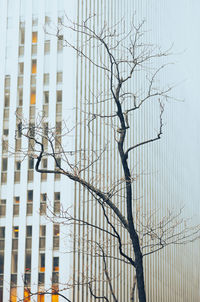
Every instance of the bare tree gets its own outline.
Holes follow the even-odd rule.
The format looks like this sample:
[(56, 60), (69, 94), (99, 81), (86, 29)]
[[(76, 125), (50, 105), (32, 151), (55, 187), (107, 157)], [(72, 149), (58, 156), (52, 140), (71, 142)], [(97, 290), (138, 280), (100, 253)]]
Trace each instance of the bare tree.
[[(109, 91), (100, 91), (98, 95), (92, 92), (92, 100), (85, 100), (86, 108), (90, 108), (91, 102), (96, 110), (82, 110), (83, 122), (88, 128), (88, 136), (95, 136), (94, 130), (95, 124), (99, 123), (110, 128), (110, 132), (118, 154), (117, 159), (120, 163), (123, 172), (120, 178), (108, 183), (106, 175), (98, 175), (88, 180), (88, 171), (94, 167), (96, 163), (102, 159), (109, 147), (110, 141), (105, 138), (102, 149), (96, 150), (78, 150), (66, 149), (62, 142), (63, 137), (70, 135), (80, 124), (69, 128), (66, 121), (62, 121), (62, 125), (53, 126), (47, 125), (47, 120), (43, 112), (37, 119), (34, 124), (30, 124), (18, 115), (19, 133), (28, 139), (28, 149), (21, 149), (17, 151), (24, 156), (36, 159), (35, 170), (42, 174), (51, 174), (62, 175), (79, 184), (88, 191), (91, 199), (86, 200), (92, 205), (94, 200), (98, 203), (104, 222), (104, 226), (74, 217), (70, 210), (63, 209), (59, 215), (54, 215), (50, 208), (50, 218), (66, 225), (73, 224), (96, 229), (100, 232), (106, 233), (109, 239), (109, 244), (117, 246), (118, 255), (114, 256), (108, 252), (104, 240), (88, 242), (82, 252), (92, 257), (99, 257), (102, 261), (102, 269), (104, 277), (100, 280), (95, 278), (87, 279), (80, 285), (88, 287), (91, 295), (95, 300), (114, 301), (119, 301), (113, 289), (109, 268), (107, 260), (111, 258), (115, 261), (123, 261), (131, 270), (135, 271), (135, 278), (132, 282), (130, 301), (134, 301), (135, 287), (137, 283), (138, 297), (140, 302), (146, 302), (143, 266), (143, 257), (156, 252), (171, 244), (182, 244), (196, 239), (199, 235), (199, 227), (188, 227), (180, 217), (181, 213), (169, 212), (159, 221), (155, 219), (157, 212), (143, 214), (142, 217), (133, 211), (134, 200), (133, 195), (133, 184), (137, 181), (129, 155), (137, 149), (160, 140), (163, 129), (164, 100), (171, 98), (170, 93), (173, 87), (169, 86), (164, 88), (158, 87), (157, 78), (159, 74), (166, 66), (162, 60), (170, 54), (170, 49), (163, 51), (158, 47), (144, 42), (143, 22), (137, 25), (133, 21), (128, 30), (118, 31), (118, 24), (110, 28), (105, 22), (102, 28), (95, 28), (91, 25), (96, 16), (91, 16), (80, 24), (71, 21), (66, 16), (66, 22), (60, 24), (57, 33), (58, 39), (63, 39), (60, 33), (60, 28), (82, 36), (84, 41), (80, 44), (67, 40), (63, 40), (64, 46), (72, 48), (78, 56), (97, 70), (101, 70), (109, 84)], [(134, 129), (133, 122), (135, 118), (135, 112), (139, 111), (145, 104), (151, 102), (157, 105), (158, 116), (157, 121), (157, 133), (136, 143), (132, 143), (131, 137)], [(99, 296), (93, 286), (97, 282), (107, 282), (109, 290), (109, 296), (105, 295)], [(141, 71), (145, 74), (145, 81), (142, 91), (137, 91), (132, 83)], [(54, 162), (55, 169), (41, 168), (42, 158), (48, 158)], [(92, 56), (86, 51), (87, 47), (96, 49), (97, 57)], [(110, 104), (104, 113), (98, 108), (102, 103)], [(124, 242), (120, 229), (125, 232), (128, 240)], [(127, 211), (121, 211), (120, 203), (124, 203)], [(90, 252), (95, 245), (95, 254)], [(51, 291), (47, 290), (43, 293), (48, 295)], [(30, 292), (30, 296), (38, 294)], [(99, 183), (106, 183), (104, 187)], [(75, 108), (79, 112), (80, 108)]]

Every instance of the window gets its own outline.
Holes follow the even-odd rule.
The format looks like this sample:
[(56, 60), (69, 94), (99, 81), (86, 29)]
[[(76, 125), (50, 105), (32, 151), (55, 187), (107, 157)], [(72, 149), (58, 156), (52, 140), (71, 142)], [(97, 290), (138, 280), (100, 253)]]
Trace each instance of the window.
[(15, 196), (14, 198), (14, 202), (15, 204), (19, 204), (20, 202), (20, 197), (19, 196)]
[(36, 55), (37, 53), (37, 44), (32, 44), (32, 55)]
[(4, 101), (4, 105), (5, 107), (9, 107), (10, 101), (10, 90), (6, 89), (5, 92)]
[(20, 22), (20, 31), (19, 36), (20, 44), (23, 45), (24, 45), (25, 37), (25, 35), (24, 22)]
[(8, 120), (9, 118), (9, 108), (5, 108), (4, 111), (4, 121), (5, 119)]
[(23, 104), (23, 89), (22, 88), (18, 88), (18, 106), (22, 106)]
[(29, 225), (27, 226), (26, 227), (26, 250), (31, 250), (32, 246), (32, 227), (33, 226)]
[(46, 214), (46, 206), (47, 194), (46, 193), (42, 193), (41, 195), (40, 210), (40, 214)]
[(25, 264), (25, 272), (31, 271), (31, 253), (26, 253)]
[(48, 130), (49, 132), (48, 123), (43, 123), (43, 134), (44, 136), (48, 136)]
[(41, 196), (41, 202), (46, 202), (47, 200), (47, 193), (42, 193)]
[[(0, 274), (3, 274), (4, 272), (4, 256), (1, 252), (0, 257)], [(3, 298), (2, 300), (0, 296), (0, 301), (3, 301)]]
[(31, 76), (31, 87), (36, 86), (36, 75), (34, 74), (32, 75)]
[(53, 232), (54, 236), (59, 236), (60, 235), (59, 232), (60, 228), (59, 224), (54, 224), (53, 228)]
[(55, 201), (60, 201), (60, 192), (56, 192), (55, 191), (54, 196)]
[(20, 171), (21, 167), (21, 161), (16, 161), (15, 164), (15, 170)]
[(35, 88), (31, 88), (30, 104), (33, 105), (36, 103), (36, 89)]
[(57, 47), (58, 51), (62, 51), (63, 49), (63, 37), (64, 36), (60, 35), (58, 37)]
[(2, 140), (2, 151), (3, 153), (7, 153), (8, 151), (8, 140)]
[(62, 102), (62, 91), (60, 90), (57, 91), (57, 96), (56, 101), (58, 102)]
[(62, 122), (56, 122), (56, 135), (60, 135), (61, 134), (62, 126)]
[(32, 170), (33, 168), (34, 170), (34, 159), (33, 158), (29, 158), (28, 167), (28, 168)]
[(44, 85), (48, 85), (49, 83), (49, 73), (45, 73), (44, 76)]
[(32, 237), (32, 226), (30, 225), (28, 226), (26, 226), (26, 237)]
[(42, 160), (42, 164), (41, 164), (43, 169), (47, 169), (47, 158), (43, 158)]
[(50, 53), (50, 40), (46, 40), (44, 44), (44, 53), (46, 54)]
[(27, 195), (27, 201), (29, 202), (33, 202), (33, 190), (28, 190)]
[(19, 215), (19, 211), (20, 197), (19, 196), (15, 196), (13, 202), (14, 202), (13, 207), (13, 214), (14, 216), (18, 216)]
[(22, 122), (21, 122), (17, 124), (17, 137), (20, 138), (21, 138), (22, 132)]
[(32, 32), (32, 43), (37, 43), (37, 32)]
[(10, 75), (6, 75), (5, 78), (5, 88), (10, 88)]
[(57, 83), (62, 83), (62, 79), (63, 73), (61, 72), (57, 72)]
[[(55, 168), (58, 172), (61, 166), (61, 158), (56, 158), (55, 167)], [(60, 173), (56, 173), (55, 175), (54, 173), (54, 178), (55, 180), (59, 180), (61, 175)]]
[(33, 210), (33, 190), (28, 190), (27, 193), (27, 215), (31, 215)]
[(22, 45), (20, 46), (19, 47), (19, 55), (20, 57), (24, 55), (24, 46)]
[(54, 234), (53, 239), (53, 249), (58, 249), (59, 247), (59, 238), (60, 232), (59, 234), (60, 230), (60, 226), (58, 224), (54, 224), (53, 229), (53, 236)]
[(9, 132), (9, 130), (8, 129), (4, 129), (3, 131), (3, 135), (8, 136)]
[(5, 238), (5, 227), (0, 227), (0, 238), (3, 239)]
[(32, 60), (32, 74), (36, 74), (37, 72), (37, 61), (36, 60)]
[(49, 91), (45, 91), (44, 94), (44, 103), (47, 104), (49, 103)]
[(61, 158), (56, 158), (56, 161), (55, 166), (58, 168), (62, 167), (61, 166)]
[(19, 74), (23, 75), (24, 73), (24, 64), (25, 63), (21, 62), (19, 64)]
[(16, 274), (17, 272), (17, 264), (18, 256), (16, 252), (13, 252), (12, 255), (12, 259), (11, 270), (12, 274)]
[(18, 238), (19, 227), (18, 226), (14, 226), (16, 227), (13, 227), (13, 238)]
[(29, 133), (31, 137), (34, 137), (35, 135), (35, 124), (31, 123), (29, 125), (29, 129), (30, 133)]
[(59, 271), (59, 257), (53, 257), (53, 271)]
[(39, 268), (40, 272), (44, 272), (45, 270), (45, 254), (40, 254), (40, 267)]
[(2, 171), (5, 171), (3, 172), (7, 171), (8, 159), (7, 158), (3, 158), (2, 161)]
[(44, 225), (40, 225), (40, 235), (41, 237), (45, 237), (46, 235), (46, 226)]
[(22, 87), (23, 85), (23, 77), (24, 76), (20, 75), (18, 77), (18, 87)]
[[(0, 202), (0, 216), (3, 217), (6, 215), (6, 199), (1, 199)], [(1, 239), (1, 235), (0, 237)]]
[(44, 250), (45, 248), (45, 243), (46, 239), (45, 237), (46, 231), (46, 227), (45, 225), (41, 225), (40, 228), (40, 233), (39, 244), (39, 248), (40, 250)]

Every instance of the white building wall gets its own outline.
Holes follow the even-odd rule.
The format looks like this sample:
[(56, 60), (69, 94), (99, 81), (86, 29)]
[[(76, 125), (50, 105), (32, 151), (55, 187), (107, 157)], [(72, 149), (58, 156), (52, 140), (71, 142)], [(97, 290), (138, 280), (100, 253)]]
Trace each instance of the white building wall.
[[(43, 0), (24, 1), (2, 0), (0, 4), (0, 101), (4, 104), (4, 76), (11, 74), (9, 121), (9, 145), (14, 146), (16, 120), (18, 63), (24, 61), (23, 90), (23, 116), (29, 121), (30, 99), (31, 62), (32, 59), (31, 48), (32, 31), (38, 31), (37, 53), (34, 57), (37, 61), (36, 100), (36, 109), (39, 113), (43, 108), (43, 74), (49, 72), (50, 79), (49, 88), (49, 118), (53, 126), (56, 121), (56, 89), (63, 90), (62, 117), (72, 124), (76, 113), (78, 122), (82, 117), (77, 105), (84, 111), (86, 109), (85, 98), (93, 100), (91, 90), (98, 93), (99, 85), (102, 90), (109, 88), (103, 72), (98, 72), (85, 61), (77, 60), (71, 48), (64, 48), (62, 54), (57, 54), (57, 42), (55, 36), (44, 34), (45, 15), (52, 19), (52, 25), (55, 29), (59, 15), (63, 10), (71, 19), (80, 21), (90, 13), (98, 12), (97, 23), (102, 24), (106, 18), (111, 25), (123, 16), (130, 19), (135, 10), (137, 20), (148, 15), (146, 29), (153, 28), (148, 34), (149, 39), (164, 45), (171, 41), (171, 36), (177, 40), (176, 33), (183, 33), (179, 41), (184, 49), (186, 38), (188, 48), (191, 40), (192, 49), (178, 65), (179, 70), (169, 72), (160, 81), (170, 78), (176, 81), (184, 75), (190, 78), (189, 86), (183, 85), (173, 94), (190, 99), (187, 103), (173, 102), (166, 105), (164, 134), (162, 140), (157, 144), (138, 150), (132, 158), (138, 174), (143, 173), (135, 185), (135, 197), (144, 196), (141, 207), (152, 210), (156, 207), (162, 208), (161, 215), (171, 206), (186, 204), (186, 210), (198, 224), (199, 218), (199, 181), (200, 177), (198, 169), (199, 157), (198, 119), (199, 97), (197, 89), (199, 64), (198, 55), (199, 46), (194, 35), (198, 22), (191, 26), (190, 21), (199, 7), (196, 0), (193, 10), (189, 1), (184, 0), (185, 7), (178, 1), (175, 6), (172, 2), (138, 1), (88, 1), (82, 2)], [(32, 224), (31, 280), (31, 290), (35, 293), (38, 289), (40, 225), (46, 225), (46, 239), (45, 258), (46, 267), (44, 288), (51, 287), (53, 256), (59, 256), (60, 260), (59, 280), (60, 288), (64, 288), (74, 273), (81, 272), (84, 267), (88, 268), (87, 275), (101, 274), (98, 260), (92, 261), (80, 253), (70, 254), (72, 238), (66, 235), (66, 226), (60, 225), (60, 252), (53, 250), (53, 225), (39, 214), (41, 193), (48, 193), (48, 203), (50, 207), (54, 199), (54, 192), (61, 192), (61, 202), (66, 209), (75, 202), (75, 213), (80, 217), (98, 221), (103, 224), (96, 205), (92, 208), (87, 202), (85, 208), (81, 210), (82, 203), (88, 200), (89, 195), (63, 176), (60, 181), (54, 181), (54, 175), (48, 175), (46, 182), (34, 171), (34, 182), (27, 182), (28, 161), (24, 160), (21, 165), (21, 173), (20, 183), (14, 184), (15, 156), (9, 156), (8, 161), (7, 184), (1, 186), (1, 199), (7, 199), (6, 210), (6, 217), (1, 217), (0, 226), (6, 226), (5, 243), (3, 301), (10, 301), (10, 291), (12, 240), (13, 226), (19, 226), (17, 284), (17, 295), (20, 300), (24, 296), (24, 282), (22, 276), (25, 266), (25, 256), (26, 226)], [(198, 260), (199, 242), (185, 248), (175, 247), (145, 261), (146, 285), (149, 301), (191, 301), (196, 302), (199, 298), (198, 286), (199, 282)], [(105, 137), (110, 138), (111, 134), (105, 127), (101, 128), (99, 141), (89, 136), (86, 121), (83, 125), (78, 128), (76, 143), (72, 135), (70, 143), (67, 137), (63, 138), (63, 145), (79, 148), (83, 146), (89, 150), (91, 143), (97, 151)], [(132, 139), (134, 142), (151, 134), (149, 125), (156, 126), (157, 112), (151, 110), (152, 106), (146, 106), (139, 116)], [(121, 274), (118, 280), (112, 281), (121, 301), (129, 294), (133, 274), (125, 269), (125, 264), (111, 267), (113, 276)], [(121, 175), (120, 166), (108, 161), (109, 151), (101, 162), (95, 165), (95, 172), (107, 174), (110, 170), (109, 178), (99, 185), (106, 188), (106, 183)], [(89, 301), (89, 291), (80, 287), (72, 293), (66, 290), (62, 293), (75, 301)], [(25, 44), (23, 57), (18, 57), (19, 37), (19, 21), (25, 19)], [(99, 232), (87, 233), (87, 228), (76, 228), (76, 234), (81, 237), (85, 236), (89, 239), (101, 236)], [(33, 215), (26, 215), (27, 207), (27, 190), (33, 190)], [(13, 217), (13, 196), (20, 196), (20, 207), (19, 216)], [(186, 14), (190, 30), (182, 31), (181, 26), (184, 26), (184, 18), (177, 17), (180, 7), (182, 15)], [(44, 40), (50, 38), (50, 54), (44, 56)], [(0, 105), (0, 137), (2, 137), (4, 107)], [(56, 84), (56, 73), (63, 70), (63, 84)], [(32, 27), (32, 15), (38, 16), (38, 26)], [(87, 50), (94, 58), (98, 55), (93, 48)], [(98, 292), (106, 292), (107, 288), (98, 285)], [(22, 137), (22, 146), (27, 147), (27, 140)], [(142, 77), (135, 82), (139, 87), (142, 83)], [(48, 167), (53, 169), (53, 163), (48, 160)], [(102, 105), (101, 109), (106, 111), (111, 108)], [(51, 301), (51, 296), (47, 295), (44, 301)], [(6, 32), (7, 16), (10, 27)], [(87, 242), (81, 242), (81, 249), (86, 246)], [(79, 43), (83, 42), (83, 37), (78, 35)], [(113, 159), (117, 158), (116, 151), (112, 152)], [(193, 255), (193, 260), (187, 261), (189, 255)], [(116, 249), (112, 247), (112, 253), (116, 254)], [(127, 279), (127, 289), (123, 284)], [(79, 244), (74, 247), (78, 252)], [(68, 38), (68, 34), (64, 32), (64, 37)], [(91, 105), (91, 111), (96, 109)], [(94, 128), (97, 135), (100, 133)], [(90, 176), (85, 173), (86, 179)]]

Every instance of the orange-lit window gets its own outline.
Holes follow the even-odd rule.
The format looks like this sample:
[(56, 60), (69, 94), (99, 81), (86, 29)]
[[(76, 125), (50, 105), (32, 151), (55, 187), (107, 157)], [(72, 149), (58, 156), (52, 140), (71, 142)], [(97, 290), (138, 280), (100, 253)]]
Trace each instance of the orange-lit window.
[(36, 301), (40, 302), (44, 302), (45, 300), (44, 294), (40, 293), (38, 295), (38, 300)]
[(30, 100), (30, 104), (32, 105), (36, 103), (36, 93), (35, 89), (32, 89), (31, 92)]
[(59, 300), (59, 296), (56, 294), (52, 294), (52, 302), (58, 302)]
[(59, 300), (59, 295), (57, 294), (58, 288), (58, 286), (53, 286), (52, 289), (52, 302), (58, 302)]
[(26, 302), (31, 301), (30, 294), (27, 288), (26, 290), (25, 288), (24, 293), (24, 300), (22, 301)]
[(17, 302), (17, 288), (11, 288), (10, 297), (10, 302)]
[(19, 196), (15, 196), (14, 198), (14, 202), (15, 204), (19, 204), (20, 202), (20, 197)]
[(37, 43), (37, 32), (33, 32), (32, 35), (32, 43)]
[(32, 60), (32, 74), (36, 74), (37, 70), (37, 64), (36, 60)]

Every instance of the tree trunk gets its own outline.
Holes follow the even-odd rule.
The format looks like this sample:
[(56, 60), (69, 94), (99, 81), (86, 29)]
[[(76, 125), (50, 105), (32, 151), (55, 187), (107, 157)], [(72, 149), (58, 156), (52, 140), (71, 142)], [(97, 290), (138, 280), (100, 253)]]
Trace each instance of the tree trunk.
[(136, 271), (137, 286), (138, 292), (139, 302), (146, 302), (146, 297), (144, 281), (143, 266), (143, 259), (141, 254), (139, 255), (135, 255)]

